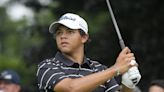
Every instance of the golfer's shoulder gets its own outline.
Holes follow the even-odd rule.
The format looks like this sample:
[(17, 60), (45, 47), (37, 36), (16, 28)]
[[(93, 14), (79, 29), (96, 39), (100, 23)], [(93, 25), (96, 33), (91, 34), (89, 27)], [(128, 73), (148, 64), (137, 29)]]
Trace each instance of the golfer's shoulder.
[(57, 58), (48, 58), (50, 59), (46, 59), (42, 61), (38, 64), (38, 67), (46, 67), (44, 68), (48, 67), (51, 68), (49, 67), (53, 67), (61, 63), (55, 59)]
[(107, 68), (106, 66), (102, 64), (98, 61), (92, 60), (90, 60), (91, 64), (92, 65), (96, 68), (100, 70), (103, 70)]

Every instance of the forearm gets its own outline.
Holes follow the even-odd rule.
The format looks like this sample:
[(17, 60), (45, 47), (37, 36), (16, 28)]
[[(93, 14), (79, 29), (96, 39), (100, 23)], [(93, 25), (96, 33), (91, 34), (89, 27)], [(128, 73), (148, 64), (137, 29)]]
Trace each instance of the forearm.
[(112, 68), (109, 68), (103, 71), (96, 73), (85, 76), (80, 78), (72, 79), (68, 79), (68, 82), (67, 80), (60, 85), (63, 85), (59, 87), (61, 88), (59, 89), (60, 88), (56, 85), (55, 89), (58, 90), (63, 90), (65, 91), (59, 91), (62, 92), (90, 92), (94, 90), (96, 88), (102, 84), (103, 84), (108, 80), (115, 76), (115, 72), (116, 72), (115, 68), (111, 67)]
[(77, 89), (81, 89), (78, 91), (81, 91), (86, 92), (91, 91), (96, 88), (102, 84), (103, 84), (108, 80), (112, 78), (115, 74), (115, 69), (114, 68), (110, 68), (104, 71), (89, 75), (82, 78), (76, 79), (74, 80), (73, 84), (79, 88)]

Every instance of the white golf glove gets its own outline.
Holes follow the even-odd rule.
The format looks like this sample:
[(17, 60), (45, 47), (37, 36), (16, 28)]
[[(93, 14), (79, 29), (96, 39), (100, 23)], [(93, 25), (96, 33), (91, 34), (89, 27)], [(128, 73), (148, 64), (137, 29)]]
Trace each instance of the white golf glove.
[[(126, 87), (131, 88), (135, 88), (136, 84), (137, 85), (141, 78), (141, 75), (137, 67), (135, 66), (134, 66), (130, 68), (127, 72), (122, 75), (122, 85), (123, 83)], [(133, 60), (131, 61), (131, 65), (133, 65), (137, 63), (135, 62), (137, 61)]]

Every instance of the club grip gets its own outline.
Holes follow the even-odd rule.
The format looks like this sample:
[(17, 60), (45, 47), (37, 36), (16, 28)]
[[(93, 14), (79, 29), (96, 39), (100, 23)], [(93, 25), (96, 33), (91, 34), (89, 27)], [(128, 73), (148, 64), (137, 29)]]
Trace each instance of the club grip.
[(119, 43), (122, 50), (123, 49), (125, 48), (125, 44), (123, 40), (121, 39), (119, 39)]

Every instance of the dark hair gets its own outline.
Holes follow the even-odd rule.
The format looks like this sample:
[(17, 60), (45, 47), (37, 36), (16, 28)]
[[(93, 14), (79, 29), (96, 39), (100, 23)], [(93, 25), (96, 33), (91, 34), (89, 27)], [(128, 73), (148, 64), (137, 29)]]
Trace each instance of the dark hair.
[(153, 80), (150, 84), (150, 86), (148, 87), (154, 86), (157, 85), (155, 86), (160, 86), (158, 87), (164, 88), (164, 80)]
[[(79, 29), (79, 32), (81, 36), (87, 35), (83, 30)], [(90, 43), (91, 41), (91, 39), (89, 37), (86, 43)]]
[(81, 36), (87, 35), (86, 34), (83, 30), (79, 29), (79, 32)]

